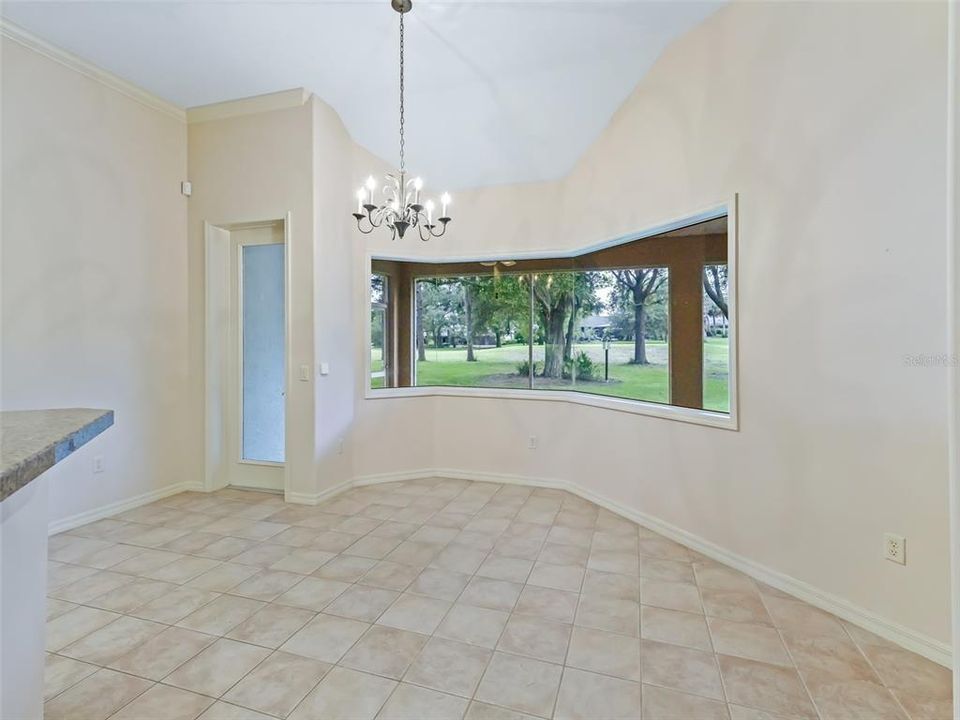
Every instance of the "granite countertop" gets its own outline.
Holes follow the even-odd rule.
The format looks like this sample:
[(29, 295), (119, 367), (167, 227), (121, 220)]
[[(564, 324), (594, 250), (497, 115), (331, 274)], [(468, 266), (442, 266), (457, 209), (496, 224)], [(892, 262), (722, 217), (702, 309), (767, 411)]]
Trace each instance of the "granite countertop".
[(111, 426), (115, 420), (113, 410), (73, 408), (23, 411), (0, 411), (0, 501), (4, 500), (58, 462)]

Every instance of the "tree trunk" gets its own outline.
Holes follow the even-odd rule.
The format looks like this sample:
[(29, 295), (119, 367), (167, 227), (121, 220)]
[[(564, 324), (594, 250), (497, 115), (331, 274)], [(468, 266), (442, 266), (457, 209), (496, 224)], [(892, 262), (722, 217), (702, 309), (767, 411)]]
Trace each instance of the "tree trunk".
[(635, 311), (634, 318), (634, 354), (633, 363), (643, 365), (649, 364), (646, 354), (645, 341), (646, 309), (643, 300), (637, 301), (637, 292), (635, 289), (634, 294), (635, 303), (634, 306)]
[(476, 362), (473, 343), (474, 337), (472, 303), (470, 286), (465, 287), (464, 299), (466, 323), (467, 362)]
[(502, 334), (500, 329), (496, 328), (494, 331), (495, 335), (495, 346), (498, 348), (502, 347)]
[(564, 346), (564, 351), (563, 356), (565, 360), (572, 360), (572, 351), (573, 339), (575, 328), (576, 317), (578, 313), (578, 309), (575, 302), (570, 305), (572, 305), (570, 315), (568, 319), (567, 324)]
[(420, 282), (416, 283), (416, 306), (415, 329), (418, 361), (426, 361), (425, 344), (425, 340), (423, 326), (423, 320), (422, 295)]
[(562, 378), (564, 351), (565, 308), (562, 306), (558, 308), (553, 308), (548, 312), (543, 313), (545, 336), (545, 347), (543, 377), (550, 378)]

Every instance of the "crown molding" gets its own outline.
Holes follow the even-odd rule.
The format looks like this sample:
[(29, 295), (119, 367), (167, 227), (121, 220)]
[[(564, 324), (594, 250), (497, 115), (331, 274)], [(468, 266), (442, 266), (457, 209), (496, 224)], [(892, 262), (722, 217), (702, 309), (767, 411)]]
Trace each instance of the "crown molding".
[(304, 88), (294, 88), (287, 90), (194, 107), (188, 108), (186, 112), (187, 122), (191, 124), (279, 110), (300, 107), (309, 100), (311, 93)]
[(0, 18), (0, 35), (103, 85), (145, 106), (186, 123), (187, 116), (184, 109), (145, 90), (134, 84), (86, 60), (50, 43), (43, 39), (7, 20)]

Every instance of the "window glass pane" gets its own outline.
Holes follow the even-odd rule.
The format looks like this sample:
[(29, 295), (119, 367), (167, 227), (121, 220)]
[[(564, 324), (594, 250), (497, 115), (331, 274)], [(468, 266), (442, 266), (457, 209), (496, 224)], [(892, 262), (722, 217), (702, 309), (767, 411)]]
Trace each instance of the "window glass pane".
[(420, 330), (420, 339), (416, 348), (416, 385), (421, 386), (528, 388), (526, 373), (528, 350), (526, 339), (528, 334), (529, 298), (526, 284), (516, 275), (497, 273), (470, 277), (424, 278), (416, 281), (417, 325)]
[(285, 374), (284, 245), (280, 243), (242, 246), (242, 402), (242, 457), (246, 460), (284, 462), (284, 392)]
[(536, 355), (538, 362), (533, 386), (538, 389), (560, 389), (661, 403), (669, 403), (669, 294), (667, 268), (637, 268), (542, 275), (535, 282)]
[(703, 388), (703, 409), (729, 413), (729, 334), (728, 303), (728, 277), (726, 264), (705, 265), (703, 281), (703, 313), (704, 333), (703, 356), (704, 375)]
[(372, 274), (370, 285), (371, 307), (371, 335), (370, 339), (371, 359), (370, 388), (382, 388), (388, 386), (388, 359), (389, 355), (388, 330), (388, 300), (389, 296), (388, 279), (385, 275)]

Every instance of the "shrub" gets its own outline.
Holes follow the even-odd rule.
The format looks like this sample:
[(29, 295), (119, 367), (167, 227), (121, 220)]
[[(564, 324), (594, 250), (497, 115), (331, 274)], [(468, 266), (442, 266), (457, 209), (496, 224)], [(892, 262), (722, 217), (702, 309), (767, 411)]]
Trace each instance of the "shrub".
[(574, 366), (576, 369), (576, 378), (579, 380), (588, 380), (592, 379), (597, 368), (593, 361), (585, 351), (579, 351), (573, 360), (568, 360), (564, 362), (563, 378), (572, 379)]
[[(528, 360), (523, 360), (516, 365), (518, 375), (525, 377), (529, 376), (530, 372), (530, 366)], [(534, 364), (534, 375), (536, 375), (538, 371), (538, 367), (536, 361)]]

